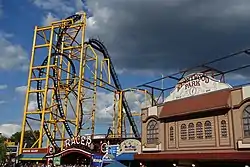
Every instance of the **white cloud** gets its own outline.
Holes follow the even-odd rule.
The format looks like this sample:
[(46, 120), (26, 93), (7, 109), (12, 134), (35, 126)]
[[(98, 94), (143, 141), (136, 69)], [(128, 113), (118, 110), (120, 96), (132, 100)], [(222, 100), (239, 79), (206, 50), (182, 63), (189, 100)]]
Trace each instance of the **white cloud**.
[(0, 125), (0, 133), (3, 133), (1, 134), (7, 137), (9, 137), (13, 134), (20, 131), (21, 130), (21, 126), (16, 124), (4, 124)]
[(12, 34), (8, 34), (0, 31), (0, 48), (1, 52), (0, 57), (0, 69), (4, 70), (15, 69), (19, 69), (26, 70), (28, 66), (28, 55), (21, 45), (15, 44), (13, 44), (10, 40), (10, 39), (13, 35)]
[[(6, 89), (7, 89), (8, 86), (6, 84), (4, 85), (0, 85), (0, 91)], [(8, 102), (4, 100), (0, 100), (0, 105), (3, 104), (7, 103)]]
[(0, 101), (0, 105), (3, 104), (7, 103), (7, 101), (1, 100)]
[(54, 11), (58, 13), (65, 14), (63, 15), (68, 15), (74, 12), (74, 7), (72, 7), (72, 3), (71, 1), (59, 0), (32, 0), (33, 2), (36, 6), (48, 11)]
[(6, 88), (9, 87), (5, 84), (6, 85), (0, 85), (0, 90), (8, 89)]
[[(31, 94), (31, 96), (29, 98), (28, 111), (32, 111), (36, 110), (37, 106), (36, 101), (36, 94)], [(18, 86), (20, 87), (16, 87), (15, 90), (23, 99), (25, 98), (26, 90), (27, 90), (27, 86)], [(31, 90), (33, 90), (36, 88), (32, 88), (31, 86)]]
[(16, 87), (15, 90), (17, 92), (21, 94), (24, 94), (26, 92), (27, 88), (27, 86), (18, 86), (20, 87)]
[[(33, 4), (38, 7), (48, 12), (47, 16), (42, 19), (42, 23), (43, 25), (47, 25), (52, 21), (56, 20), (59, 18), (64, 18), (74, 14), (75, 13), (83, 10), (84, 5), (81, 0), (74, 0), (74, 3), (71, 2), (66, 0), (32, 0)], [(106, 24), (108, 24), (108, 22), (113, 13), (109, 8), (105, 7), (99, 5), (99, 3), (95, 3), (91, 6), (91, 10), (93, 14), (94, 13), (93, 17), (88, 18), (87, 21), (87, 31), (91, 34), (89, 35), (94, 35), (91, 33), (94, 29), (96, 31), (97, 29), (101, 30), (101, 25)]]
[(54, 16), (50, 11), (46, 16), (44, 16), (42, 20), (42, 24), (43, 26), (47, 26), (51, 24), (53, 22), (59, 20), (58, 18)]
[[(97, 119), (105, 119), (110, 120), (112, 119), (113, 111), (114, 113), (114, 93), (111, 92), (111, 93), (98, 92), (97, 95), (97, 109), (96, 111)], [(150, 99), (148, 95), (145, 96), (145, 94), (132, 91), (133, 92), (126, 92), (125, 95), (127, 101), (129, 106), (132, 113), (140, 113), (141, 109), (142, 108), (143, 108), (150, 105)], [(115, 104), (117, 107), (118, 105), (118, 103)], [(116, 113), (117, 112), (117, 108), (116, 109)]]
[[(35, 93), (31, 93), (29, 97), (28, 110), (29, 111), (33, 111), (37, 110), (37, 94)], [(15, 92), (17, 92), (21, 97), (21, 98), (25, 99), (27, 88), (27, 86), (20, 86), (15, 88)], [(48, 99), (51, 99), (52, 93), (52, 92), (50, 89), (48, 92), (49, 97), (48, 95)], [(37, 90), (33, 87), (29, 88), (32, 90)]]

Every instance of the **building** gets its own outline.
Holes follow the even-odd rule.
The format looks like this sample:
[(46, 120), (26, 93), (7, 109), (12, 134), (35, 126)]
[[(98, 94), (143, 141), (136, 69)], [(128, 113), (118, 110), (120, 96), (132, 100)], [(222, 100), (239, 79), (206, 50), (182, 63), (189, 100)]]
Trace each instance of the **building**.
[(165, 164), (164, 166), (177, 166), (223, 166), (223, 164), (227, 166), (233, 165), (240, 166), (247, 166), (250, 162), (250, 85), (234, 88), (227, 84), (213, 78), (202, 73), (193, 73), (180, 80), (173, 90), (162, 105), (155, 106), (142, 109), (142, 153), (135, 155), (135, 159), (143, 161), (149, 166), (156, 166), (156, 164)]

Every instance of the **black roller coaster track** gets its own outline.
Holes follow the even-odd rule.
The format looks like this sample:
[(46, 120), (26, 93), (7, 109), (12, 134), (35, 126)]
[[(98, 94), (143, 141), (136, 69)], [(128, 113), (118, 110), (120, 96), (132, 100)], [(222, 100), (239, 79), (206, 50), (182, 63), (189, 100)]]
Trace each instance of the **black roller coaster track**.
[[(96, 39), (89, 39), (89, 41), (87, 43), (91, 45), (91, 47), (92, 47), (102, 53), (104, 57), (105, 58), (109, 59), (111, 74), (113, 80), (115, 85), (118, 90), (122, 90), (122, 88), (117, 75), (116, 73), (110, 57), (108, 52), (106, 48), (101, 42)], [(125, 110), (125, 112), (127, 116), (133, 132), (135, 137), (138, 138), (140, 137), (140, 134), (137, 127), (133, 117), (127, 101), (125, 97), (123, 95), (122, 98), (122, 103)]]
[[(65, 19), (70, 19), (68, 23), (63, 29), (59, 29), (58, 38), (58, 39), (54, 53), (52, 53), (51, 58), (53, 58), (53, 64), (55, 65), (57, 61), (56, 57), (61, 55), (69, 61), (71, 65), (73, 77), (71, 78), (75, 78), (76, 72), (74, 64), (70, 58), (66, 55), (62, 53), (60, 53), (61, 46), (62, 44), (63, 34), (67, 31), (70, 26), (81, 19), (81, 15), (73, 15)], [(66, 117), (64, 113), (59, 91), (58, 86), (58, 81), (56, 80), (57, 76), (57, 72), (56, 69), (53, 69), (53, 80), (55, 91), (54, 93), (56, 102), (57, 102), (57, 109), (63, 119), (67, 118)], [(58, 148), (58, 146), (51, 134), (47, 123), (45, 119), (43, 126), (43, 127), (47, 136), (53, 147)], [(38, 109), (42, 111), (43, 106), (42, 93), (38, 91), (37, 96), (37, 101)], [(64, 121), (63, 123), (66, 130), (70, 137), (73, 137), (73, 133), (69, 126), (68, 122)], [(82, 105), (80, 102), (81, 113), (79, 122), (78, 133), (79, 134), (81, 129), (82, 121)], [(42, 81), (40, 80), (38, 81), (37, 82), (37, 90), (41, 90), (42, 88)], [(43, 74), (45, 74), (44, 68), (39, 71), (38, 77), (41, 78)], [(46, 66), (48, 62), (48, 57), (46, 57), (42, 64), (42, 66)], [(71, 91), (75, 97), (77, 97), (77, 93), (72, 90)], [(69, 85), (73, 85), (74, 80), (69, 81)], [(42, 114), (40, 114), (41, 119), (42, 118)], [(72, 23), (71, 19), (72, 20), (74, 21)]]

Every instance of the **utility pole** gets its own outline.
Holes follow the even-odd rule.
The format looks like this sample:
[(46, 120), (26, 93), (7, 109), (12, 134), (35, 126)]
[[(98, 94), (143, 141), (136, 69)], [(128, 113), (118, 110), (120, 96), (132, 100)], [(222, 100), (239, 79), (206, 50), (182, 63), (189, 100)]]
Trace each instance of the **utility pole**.
[[(164, 87), (164, 76), (161, 72), (161, 78), (162, 76), (161, 82), (162, 80), (161, 84), (161, 88), (162, 90), (163, 92)], [(162, 103), (164, 103), (164, 93), (162, 92)]]
[(161, 79), (162, 83), (161, 89), (164, 89), (164, 76), (165, 75), (161, 74), (162, 80)]

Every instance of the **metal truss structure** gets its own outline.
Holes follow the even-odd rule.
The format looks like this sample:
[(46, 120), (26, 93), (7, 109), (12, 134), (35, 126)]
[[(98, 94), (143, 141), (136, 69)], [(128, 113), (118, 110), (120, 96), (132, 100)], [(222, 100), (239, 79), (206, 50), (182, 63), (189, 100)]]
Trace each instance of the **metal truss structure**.
[[(201, 64), (187, 69), (181, 70), (175, 73), (169, 75), (163, 76), (154, 80), (141, 84), (135, 87), (142, 89), (147, 90), (150, 92), (152, 99), (151, 101), (153, 106), (164, 103), (164, 100), (180, 81), (187, 75), (191, 73), (203, 73), (205, 77), (206, 76), (210, 76), (220, 81), (221, 82), (226, 82), (226, 76), (232, 75), (235, 74), (241, 74), (246, 69), (250, 67), (249, 61), (250, 57), (250, 49), (246, 49), (238, 52), (233, 53)], [(222, 68), (222, 66), (226, 66), (226, 68)], [(239, 85), (231, 85), (234, 86), (241, 86)], [(225, 64), (229, 64), (228, 66)], [(238, 60), (243, 60), (241, 61)]]
[(54, 22), (50, 25), (45, 27), (35, 27), (28, 80), (26, 97), (25, 101), (19, 154), (23, 153), (25, 132), (27, 130), (35, 131), (39, 129), (39, 136), (33, 135), (37, 139), (30, 148), (42, 148), (51, 146), (58, 150), (62, 150), (64, 146), (64, 140), (76, 136), (89, 134), (93, 136), (96, 134), (96, 112), (101, 109), (97, 107), (98, 99), (98, 91), (101, 90), (115, 94), (115, 100), (119, 106), (114, 108), (114, 119), (118, 120), (115, 126), (116, 132), (119, 137), (123, 137), (123, 118), (125, 114), (134, 135), (133, 136), (139, 138), (140, 134), (131, 111), (128, 103), (125, 97), (113, 65), (107, 50), (103, 44), (96, 39), (85, 40), (86, 17), (85, 13), (79, 13), (60, 21)]
[[(151, 106), (153, 97), (152, 96), (147, 90), (132, 88), (128, 88), (130, 89), (125, 89), (120, 92), (116, 92), (114, 95), (114, 111), (112, 116), (113, 118), (112, 129), (113, 133), (126, 138), (127, 137), (133, 137), (133, 130), (131, 124), (129, 123), (129, 119), (126, 113), (123, 109), (122, 101), (118, 99), (120, 98), (118, 97), (124, 96), (126, 100), (127, 99), (133, 99), (130, 101), (128, 101), (128, 103), (131, 108), (133, 107), (134, 111), (132, 111), (132, 116), (134, 117), (135, 123), (138, 128), (139, 129), (141, 125), (141, 109), (144, 108)], [(127, 97), (131, 96), (130, 97), (130, 98)], [(115, 111), (119, 110), (118, 111), (118, 112)]]

